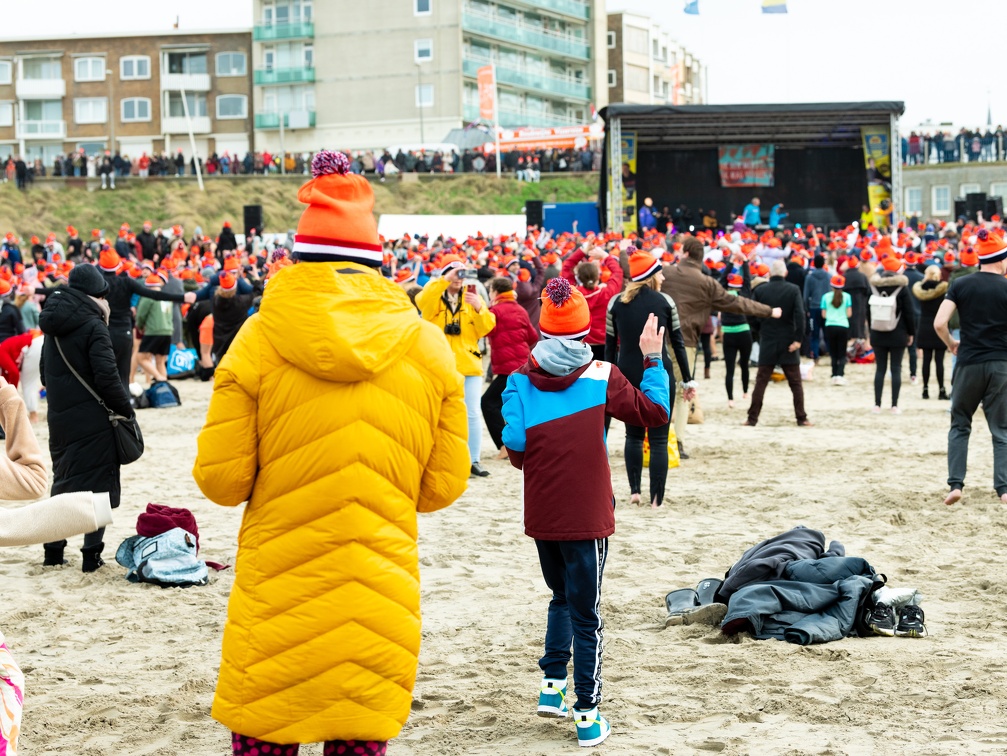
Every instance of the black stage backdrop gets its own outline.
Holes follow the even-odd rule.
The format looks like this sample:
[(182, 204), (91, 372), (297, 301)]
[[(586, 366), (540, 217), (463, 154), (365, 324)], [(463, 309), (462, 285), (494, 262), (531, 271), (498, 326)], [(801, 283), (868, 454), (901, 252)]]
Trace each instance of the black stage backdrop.
[(732, 213), (739, 214), (753, 197), (760, 197), (763, 223), (767, 223), (770, 208), (781, 201), (789, 215), (785, 220), (787, 227), (795, 223), (835, 226), (845, 226), (860, 217), (861, 205), (867, 203), (867, 186), (863, 150), (859, 148), (831, 148), (775, 149), (775, 186), (727, 188), (720, 185), (717, 149), (675, 150), (647, 150), (645, 145), (638, 155), (637, 177), (638, 207), (645, 197), (652, 197), (656, 211), (666, 206), (673, 210), (683, 202), (693, 213), (695, 226), (700, 227), (703, 222), (697, 211), (715, 209), (722, 227), (730, 224)]

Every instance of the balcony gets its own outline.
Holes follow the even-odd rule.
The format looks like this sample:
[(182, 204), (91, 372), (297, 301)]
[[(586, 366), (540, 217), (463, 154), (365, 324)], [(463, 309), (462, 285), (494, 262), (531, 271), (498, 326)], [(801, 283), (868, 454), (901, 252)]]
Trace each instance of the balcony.
[[(183, 116), (170, 116), (161, 118), (161, 134), (188, 134), (188, 126), (187, 119)], [(211, 119), (207, 116), (195, 116), (191, 117), (192, 127), (193, 134), (208, 134), (212, 132)]]
[(576, 18), (580, 20), (588, 20), (590, 17), (590, 8), (586, 3), (575, 0), (511, 0), (516, 4), (537, 9), (544, 10)]
[[(560, 77), (548, 73), (521, 68), (504, 66), (496, 64), (497, 83), (538, 92), (586, 101), (590, 101), (591, 95), (589, 86), (572, 78)], [(488, 60), (474, 57), (465, 57), (463, 61), (463, 72), (465, 76), (476, 78), (478, 69), (492, 62)]]
[[(314, 110), (303, 110), (299, 111), (292, 111), (283, 115), (284, 129), (299, 128), (313, 128), (316, 124), (316, 114)], [(256, 113), (255, 118), (255, 128), (259, 130), (268, 130), (279, 129), (281, 117), (279, 113)]]
[[(536, 113), (524, 111), (501, 109), (499, 113), (499, 127), (504, 128), (543, 127), (554, 127), (584, 125), (582, 123), (564, 115), (544, 113)], [(479, 105), (465, 104), (463, 110), (463, 117), (466, 122), (473, 122), (479, 120)]]
[(64, 97), (66, 93), (66, 86), (64, 78), (56, 79), (17, 79), (16, 84), (16, 96), (20, 99), (59, 99)]
[(256, 41), (266, 42), (310, 38), (314, 38), (314, 24), (310, 22), (295, 22), (295, 23), (264, 25), (255, 25), (252, 38)]
[(209, 74), (203, 73), (168, 73), (161, 75), (161, 87), (162, 91), (167, 90), (173, 91), (178, 90), (184, 90), (188, 92), (208, 92), (211, 88), (211, 79)]
[(16, 123), (15, 138), (36, 140), (47, 139), (57, 140), (66, 138), (66, 123), (62, 120), (42, 120), (38, 121), (26, 120), (21, 120)]
[(311, 83), (315, 81), (315, 69), (307, 67), (293, 67), (287, 68), (256, 69), (254, 73), (254, 85), (282, 85), (300, 83)]
[(590, 60), (590, 47), (583, 39), (549, 32), (497, 16), (471, 11), (464, 11), (462, 17), (462, 26), (464, 31), (512, 44), (517, 44), (539, 51), (551, 52), (585, 61)]

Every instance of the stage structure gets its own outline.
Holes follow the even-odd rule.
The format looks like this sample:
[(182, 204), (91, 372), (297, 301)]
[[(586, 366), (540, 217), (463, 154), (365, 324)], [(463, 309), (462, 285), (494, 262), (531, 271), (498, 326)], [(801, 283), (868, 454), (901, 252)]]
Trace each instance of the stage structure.
[[(859, 218), (864, 203), (874, 211), (878, 226), (902, 218), (902, 168), (899, 120), (904, 111), (903, 102), (881, 102), (748, 105), (656, 106), (613, 104), (600, 111), (606, 125), (599, 209), (603, 225), (611, 229), (637, 230), (639, 208), (645, 197), (652, 197), (656, 209), (685, 205), (692, 211), (715, 209), (723, 227), (756, 196), (760, 198), (764, 224), (773, 205), (783, 202), (788, 224), (799, 223), (838, 227)], [(695, 225), (699, 227), (703, 220), (696, 216)]]

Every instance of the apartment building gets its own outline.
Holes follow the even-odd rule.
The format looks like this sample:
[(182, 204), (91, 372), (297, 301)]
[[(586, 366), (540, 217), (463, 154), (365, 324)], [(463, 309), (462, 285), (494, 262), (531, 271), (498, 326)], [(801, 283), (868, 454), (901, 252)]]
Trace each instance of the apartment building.
[(670, 35), (648, 17), (630, 13), (610, 13), (608, 17), (606, 45), (608, 56), (607, 80), (609, 101), (645, 105), (663, 104), (682, 105), (704, 104), (704, 90), (705, 70), (697, 58), (672, 39)]
[(477, 70), (486, 64), (495, 63), (499, 94), (499, 120), (502, 127), (579, 125), (589, 122), (592, 104), (599, 109), (607, 103), (604, 0), (370, 0), (354, 4), (304, 0), (254, 0), (255, 143), (274, 150), (282, 146), (287, 150), (311, 150), (323, 147), (358, 149), (440, 141), (453, 128), (478, 120)]
[(137, 33), (105, 36), (0, 40), (0, 155), (19, 154), (30, 160), (40, 158), (49, 166), (56, 156), (82, 148), (92, 154), (108, 150), (137, 158), (142, 152), (182, 150), (187, 159), (191, 157), (190, 124), (198, 153), (204, 158), (215, 151), (243, 154), (253, 146), (250, 64), (252, 35), (247, 31)]

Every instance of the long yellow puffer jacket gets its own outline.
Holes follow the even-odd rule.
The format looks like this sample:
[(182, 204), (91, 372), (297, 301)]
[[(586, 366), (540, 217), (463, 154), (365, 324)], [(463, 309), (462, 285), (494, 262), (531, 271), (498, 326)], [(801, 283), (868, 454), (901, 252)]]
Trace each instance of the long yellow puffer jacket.
[(386, 740), (395, 737), (408, 717), (420, 643), (419, 586), (416, 513), (443, 509), (464, 492), (469, 470), (463, 383), (443, 334), (419, 318), (404, 291), (366, 267), (345, 263), (302, 263), (282, 270), (268, 284), (260, 312), (245, 323), (217, 370), (205, 426), (199, 436), (194, 478), (206, 497), (230, 507), (248, 501), (238, 539), (236, 577), (229, 604), (213, 716), (234, 732), (278, 743), (318, 742), (333, 739)]

